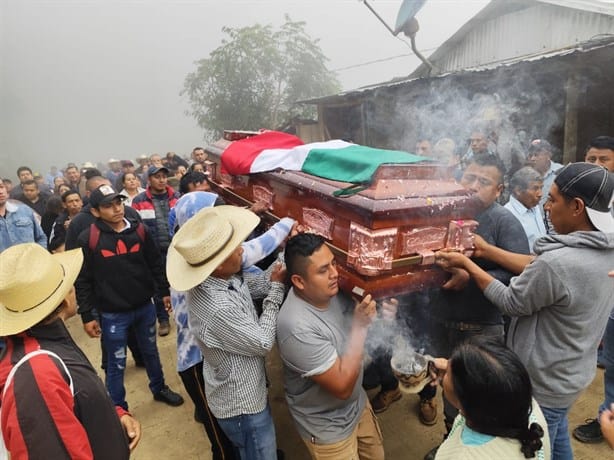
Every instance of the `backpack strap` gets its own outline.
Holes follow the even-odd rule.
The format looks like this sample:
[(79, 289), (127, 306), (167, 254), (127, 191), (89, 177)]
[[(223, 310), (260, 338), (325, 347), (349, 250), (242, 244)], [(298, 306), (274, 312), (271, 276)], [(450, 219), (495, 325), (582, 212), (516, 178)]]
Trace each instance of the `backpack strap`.
[[(88, 246), (90, 251), (94, 252), (96, 250), (100, 237), (101, 232), (99, 228), (93, 222), (90, 227)], [(146, 237), (144, 224), (140, 221), (137, 225), (136, 231), (137, 235), (142, 243), (144, 242)]]
[(90, 226), (89, 239), (88, 245), (90, 252), (94, 252), (98, 244), (100, 236), (100, 229), (94, 224), (96, 223), (92, 223)]
[(141, 222), (140, 221), (137, 225), (136, 232), (140, 240), (144, 243), (145, 241), (145, 228), (143, 223)]

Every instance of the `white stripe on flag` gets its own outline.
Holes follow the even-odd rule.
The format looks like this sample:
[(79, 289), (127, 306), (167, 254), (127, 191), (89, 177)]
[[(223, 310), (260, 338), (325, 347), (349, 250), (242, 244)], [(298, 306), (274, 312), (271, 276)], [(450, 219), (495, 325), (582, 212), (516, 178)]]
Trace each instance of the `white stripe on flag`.
[(254, 173), (274, 170), (280, 168), (286, 170), (301, 170), (302, 166), (310, 151), (314, 149), (339, 149), (354, 145), (343, 140), (330, 140), (332, 141), (318, 142), (302, 145), (289, 149), (265, 149), (255, 158), (250, 168), (250, 173)]

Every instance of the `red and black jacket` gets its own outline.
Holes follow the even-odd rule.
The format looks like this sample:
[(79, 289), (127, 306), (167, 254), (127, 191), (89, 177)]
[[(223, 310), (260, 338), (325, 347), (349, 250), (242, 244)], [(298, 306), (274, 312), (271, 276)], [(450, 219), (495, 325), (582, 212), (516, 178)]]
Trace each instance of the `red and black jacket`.
[(74, 397), (69, 386), (69, 379), (60, 362), (46, 354), (37, 355), (24, 362), (18, 369), (2, 400), (2, 432), (12, 460), (48, 458), (121, 460), (129, 458), (129, 446), (118, 417), (128, 413), (119, 407), (114, 407), (103, 384), (85, 355), (73, 341), (61, 319), (43, 326), (36, 326), (25, 332), (8, 338), (0, 360), (0, 395), (3, 390), (10, 370), (27, 353), (40, 349), (52, 351), (60, 357), (69, 370), (74, 386)]

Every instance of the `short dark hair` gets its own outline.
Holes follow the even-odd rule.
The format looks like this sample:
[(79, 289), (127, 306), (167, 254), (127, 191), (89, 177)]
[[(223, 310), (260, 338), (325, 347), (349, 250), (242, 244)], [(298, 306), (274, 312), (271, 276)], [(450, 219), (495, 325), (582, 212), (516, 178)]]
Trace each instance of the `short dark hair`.
[(204, 148), (199, 146), (195, 147), (194, 147), (192, 151), (193, 152), (197, 150), (203, 150), (204, 152)]
[(32, 174), (32, 169), (26, 166), (20, 166), (17, 170), (17, 175), (19, 178), (19, 174), (23, 171), (27, 171), (31, 173), (29, 174)]
[(66, 202), (67, 198), (71, 195), (75, 194), (79, 195), (78, 191), (75, 190), (71, 188), (71, 189), (64, 192), (61, 196), (61, 200), (64, 204)]
[(494, 167), (498, 170), (500, 174), (500, 178), (498, 184), (503, 184), (505, 173), (505, 167), (503, 163), (498, 156), (487, 153), (482, 154), (474, 155), (467, 166), (467, 167), (473, 164), (483, 167)]
[(542, 446), (543, 429), (538, 423), (529, 423), (529, 418), (532, 408), (532, 386), (528, 372), (516, 354), (507, 348), (500, 340), (478, 336), (471, 338), (454, 349), (449, 361), (448, 373), (450, 371), (454, 390), (465, 415), (474, 430), (488, 435), (518, 439), (521, 444), (521, 450), (526, 458), (532, 458)]
[(30, 179), (22, 183), (22, 187), (24, 186), (35, 185), (37, 189), (39, 188), (38, 184), (34, 179)]
[(62, 200), (56, 195), (52, 195), (47, 201), (45, 208), (45, 209), (47, 213), (58, 214), (63, 211)]
[(324, 245), (325, 241), (323, 237), (319, 235), (311, 233), (299, 233), (287, 241), (284, 253), (284, 259), (287, 271), (288, 280), (292, 275), (297, 274), (301, 276), (305, 276), (306, 270), (308, 263), (307, 258)]
[(510, 188), (513, 194), (515, 188), (519, 188), (522, 191), (527, 190), (531, 182), (537, 182), (535, 181), (543, 182), (543, 176), (536, 170), (530, 166), (526, 166), (521, 168), (513, 174), (510, 180)]
[(96, 168), (86, 168), (83, 174), (86, 180), (87, 180), (93, 177), (102, 176), (101, 172)]
[(599, 136), (590, 140), (590, 141), (586, 149), (586, 152), (592, 148), (601, 149), (605, 149), (614, 150), (614, 137), (606, 136)]
[(104, 183), (110, 182), (108, 179), (100, 175), (99, 175), (88, 178), (86, 182), (85, 187), (87, 191), (91, 192)]
[(208, 181), (208, 176), (200, 171), (191, 171), (183, 175), (179, 181), (179, 191), (181, 194), (185, 194), (189, 192), (189, 185), (194, 184), (206, 182)]

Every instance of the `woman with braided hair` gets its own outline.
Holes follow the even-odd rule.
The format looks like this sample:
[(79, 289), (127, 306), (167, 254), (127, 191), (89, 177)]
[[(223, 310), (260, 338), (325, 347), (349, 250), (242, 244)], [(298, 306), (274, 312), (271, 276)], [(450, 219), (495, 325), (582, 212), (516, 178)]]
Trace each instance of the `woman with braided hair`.
[(453, 459), (457, 460), (500, 459), (509, 460), (531, 458), (550, 460), (550, 446), (546, 421), (537, 403), (533, 400), (531, 382), (526, 369), (514, 352), (508, 349), (499, 341), (478, 336), (470, 339), (456, 348), (448, 360), (437, 358), (434, 363), (438, 374), (434, 381), (441, 381), (446, 398), (460, 411), (447, 438), (437, 451), (436, 460)]

